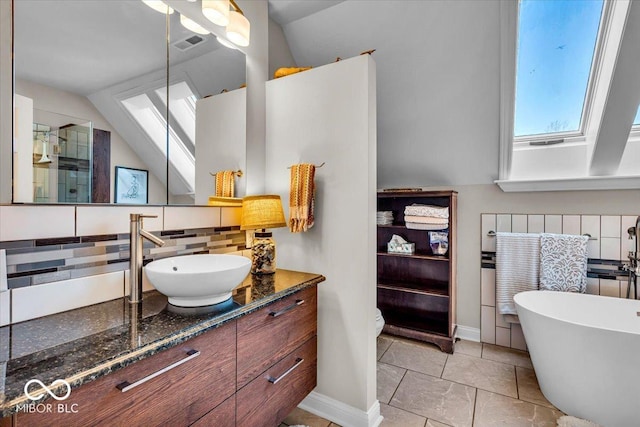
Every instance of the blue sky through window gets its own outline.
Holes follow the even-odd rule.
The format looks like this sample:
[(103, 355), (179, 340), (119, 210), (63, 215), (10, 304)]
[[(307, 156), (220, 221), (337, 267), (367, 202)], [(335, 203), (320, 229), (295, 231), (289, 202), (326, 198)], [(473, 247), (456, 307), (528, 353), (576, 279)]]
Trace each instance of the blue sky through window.
[(582, 113), (603, 5), (603, 0), (520, 0), (519, 18), (514, 135), (519, 136), (579, 130)]
[(640, 105), (639, 107), (633, 123), (635, 125), (640, 125)]

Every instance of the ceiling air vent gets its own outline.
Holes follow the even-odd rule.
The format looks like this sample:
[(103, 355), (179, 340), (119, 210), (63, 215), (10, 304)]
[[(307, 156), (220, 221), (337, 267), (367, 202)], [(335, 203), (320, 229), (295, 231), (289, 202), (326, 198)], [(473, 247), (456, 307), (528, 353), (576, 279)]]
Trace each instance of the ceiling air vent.
[(190, 49), (203, 42), (204, 38), (198, 35), (194, 35), (187, 38), (173, 43), (174, 47), (182, 51), (186, 51)]

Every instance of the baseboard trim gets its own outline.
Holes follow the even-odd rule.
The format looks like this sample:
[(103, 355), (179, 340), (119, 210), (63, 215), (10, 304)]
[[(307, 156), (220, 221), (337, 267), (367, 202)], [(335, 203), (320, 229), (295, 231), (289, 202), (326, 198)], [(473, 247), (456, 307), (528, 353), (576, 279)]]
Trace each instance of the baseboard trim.
[(344, 427), (377, 427), (381, 425), (383, 418), (380, 413), (380, 405), (378, 400), (365, 412), (325, 395), (312, 391), (298, 406), (302, 409), (329, 420)]
[(457, 330), (456, 337), (462, 339), (470, 341), (480, 342), (481, 337), (480, 333), (480, 329), (476, 328), (469, 327), (461, 325), (457, 325)]

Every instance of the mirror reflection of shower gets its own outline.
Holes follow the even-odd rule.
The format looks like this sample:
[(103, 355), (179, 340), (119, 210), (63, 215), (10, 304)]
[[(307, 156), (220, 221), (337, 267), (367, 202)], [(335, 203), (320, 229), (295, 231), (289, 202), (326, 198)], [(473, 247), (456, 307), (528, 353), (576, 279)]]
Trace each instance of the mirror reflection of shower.
[[(14, 179), (21, 187), (14, 194), (14, 201), (21, 202), (50, 203), (90, 203), (92, 186), (92, 154), (93, 134), (92, 123), (88, 120), (40, 110), (34, 108), (32, 118), (27, 117), (22, 120), (23, 131), (17, 133), (18, 137), (14, 138), (14, 160), (19, 159), (18, 168), (14, 168)], [(28, 124), (31, 132), (25, 131)], [(30, 138), (25, 137), (30, 134)]]

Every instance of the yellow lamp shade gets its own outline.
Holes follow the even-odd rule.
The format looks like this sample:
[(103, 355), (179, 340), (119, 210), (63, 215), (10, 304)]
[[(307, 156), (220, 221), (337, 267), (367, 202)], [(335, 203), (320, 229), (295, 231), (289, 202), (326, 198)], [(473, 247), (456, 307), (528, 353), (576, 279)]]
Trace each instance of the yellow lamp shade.
[(286, 223), (283, 210), (280, 196), (276, 195), (258, 195), (244, 197), (242, 201), (241, 230), (261, 229), (285, 227)]
[(151, 8), (161, 13), (167, 14), (172, 14), (174, 13), (174, 9), (170, 7), (167, 6), (163, 1), (159, 0), (142, 0), (143, 4), (144, 3)]
[(209, 34), (209, 31), (198, 24), (194, 21), (187, 17), (181, 14), (180, 17), (180, 23), (187, 29), (195, 33), (204, 35)]

